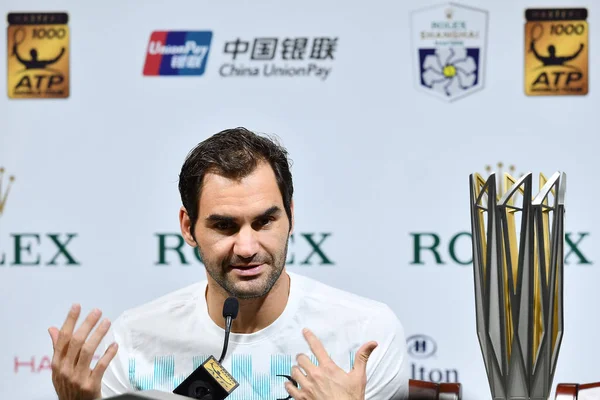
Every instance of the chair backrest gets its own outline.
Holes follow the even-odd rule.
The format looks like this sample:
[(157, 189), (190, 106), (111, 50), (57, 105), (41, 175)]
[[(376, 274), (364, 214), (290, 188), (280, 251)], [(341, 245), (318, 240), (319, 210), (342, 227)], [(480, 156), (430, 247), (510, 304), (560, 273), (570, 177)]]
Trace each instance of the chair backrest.
[(415, 380), (411, 379), (409, 382), (409, 400), (461, 400), (462, 392), (461, 384), (457, 383), (436, 383), (427, 381)]
[(585, 384), (576, 384), (566, 383), (558, 384), (556, 392), (555, 400), (600, 400), (600, 381), (595, 383)]

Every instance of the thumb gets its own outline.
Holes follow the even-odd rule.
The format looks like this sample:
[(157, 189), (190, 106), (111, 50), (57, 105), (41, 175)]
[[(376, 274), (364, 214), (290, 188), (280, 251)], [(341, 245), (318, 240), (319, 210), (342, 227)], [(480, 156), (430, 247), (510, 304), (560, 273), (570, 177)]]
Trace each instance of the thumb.
[(55, 327), (50, 327), (48, 330), (50, 336), (52, 341), (53, 346), (54, 350), (56, 348), (57, 340), (58, 342), (59, 330)]
[(362, 373), (366, 373), (366, 365), (369, 358), (371, 354), (375, 349), (378, 345), (377, 342), (371, 341), (361, 346), (357, 352), (355, 358), (353, 369)]

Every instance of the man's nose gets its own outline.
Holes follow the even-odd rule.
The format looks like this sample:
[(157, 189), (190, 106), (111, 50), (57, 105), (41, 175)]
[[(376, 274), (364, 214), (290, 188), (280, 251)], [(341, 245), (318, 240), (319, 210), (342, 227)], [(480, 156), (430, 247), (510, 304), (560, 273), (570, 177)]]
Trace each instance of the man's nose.
[(249, 226), (247, 227), (242, 227), (237, 235), (236, 240), (234, 247), (234, 253), (238, 256), (242, 258), (250, 258), (257, 254), (259, 249), (259, 244), (257, 236), (257, 232)]

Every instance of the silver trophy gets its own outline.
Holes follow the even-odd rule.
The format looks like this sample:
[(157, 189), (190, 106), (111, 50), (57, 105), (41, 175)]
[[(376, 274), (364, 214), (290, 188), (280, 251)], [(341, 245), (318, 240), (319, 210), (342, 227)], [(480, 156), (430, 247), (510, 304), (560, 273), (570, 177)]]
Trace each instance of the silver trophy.
[(547, 400), (550, 394), (563, 332), (564, 226), (566, 175), (557, 171), (549, 180), (540, 174), (539, 193), (533, 194), (533, 178), (531, 173), (524, 174), (517, 180), (506, 172), (498, 183), (496, 174), (491, 173), (486, 181), (478, 174), (470, 174), (471, 218), (477, 331), (493, 400)]

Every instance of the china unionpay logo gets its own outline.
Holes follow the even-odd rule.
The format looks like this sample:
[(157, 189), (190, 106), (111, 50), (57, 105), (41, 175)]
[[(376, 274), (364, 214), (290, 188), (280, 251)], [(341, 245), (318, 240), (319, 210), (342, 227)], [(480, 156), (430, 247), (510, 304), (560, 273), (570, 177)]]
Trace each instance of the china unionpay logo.
[(413, 49), (415, 81), (418, 89), (446, 101), (451, 101), (464, 97), (484, 87), (484, 79), (486, 42), (488, 15), (486, 11), (449, 3), (423, 9), (413, 12), (411, 20), (412, 24)]
[(588, 36), (587, 9), (527, 9), (526, 13), (525, 36), (525, 93), (530, 96), (543, 95), (586, 95), (588, 91)]
[(196, 31), (192, 32), (184, 31), (153, 31), (148, 44), (146, 59), (143, 72), (144, 76), (198, 76), (203, 75), (205, 71), (211, 43), (212, 39), (212, 31)]
[(69, 98), (69, 40), (68, 15), (64, 13), (8, 13), (7, 43), (8, 59), (7, 66), (8, 98)]

